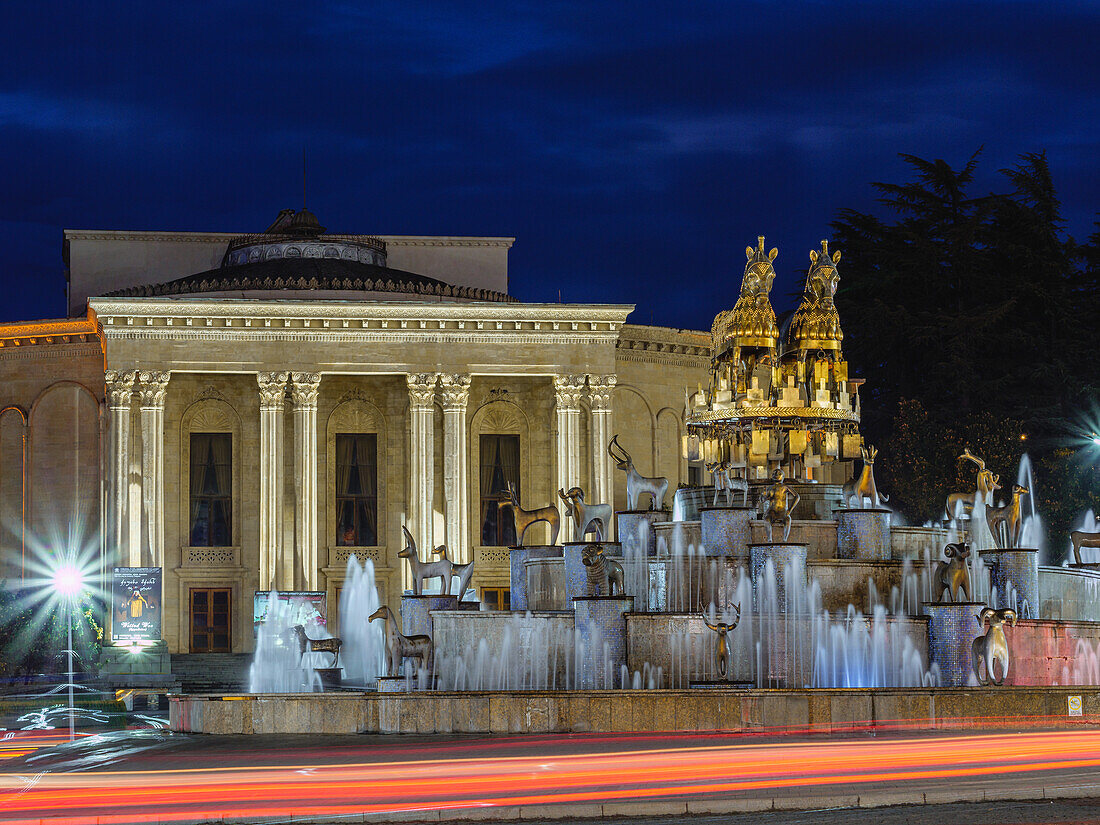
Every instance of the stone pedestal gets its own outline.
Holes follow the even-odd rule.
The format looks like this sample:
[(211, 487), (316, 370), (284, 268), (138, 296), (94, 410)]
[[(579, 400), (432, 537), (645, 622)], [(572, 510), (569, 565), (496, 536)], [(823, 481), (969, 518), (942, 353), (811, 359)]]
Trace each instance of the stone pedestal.
[(622, 511), (616, 513), (617, 525), (617, 536), (622, 547), (624, 557), (631, 558), (656, 555), (656, 535), (654, 524), (668, 522), (671, 514), (666, 510), (648, 510), (646, 511)]
[(633, 610), (634, 602), (632, 597), (601, 597), (578, 597), (572, 600), (575, 613), (575, 633), (576, 689), (584, 690), (613, 689), (621, 688), (621, 671), (626, 662), (626, 626), (625, 613)]
[(750, 523), (756, 514), (755, 509), (746, 507), (702, 507), (700, 513), (702, 546), (707, 556), (746, 558), (748, 552), (748, 547), (750, 540)]
[[(997, 588), (999, 607), (1012, 607), (1017, 611), (1019, 618), (1039, 618), (1038, 549), (1019, 548), (1015, 549), (993, 549), (980, 551), (979, 555), (990, 570), (991, 586)], [(1011, 591), (1015, 591), (1015, 601), (1011, 600), (1010, 595)]]
[(955, 603), (926, 603), (922, 605), (924, 613), (929, 617), (929, 665), (935, 663), (939, 668), (943, 686), (954, 687), (967, 686), (972, 672), (972, 644), (974, 639), (983, 633), (976, 616), (986, 604), (979, 602), (959, 602)]
[(681, 487), (676, 490), (674, 494), (672, 519), (676, 521), (693, 521), (698, 520), (700, 507), (705, 506), (713, 499), (713, 487)]
[(378, 682), (378, 692), (383, 693), (402, 693), (408, 691), (410, 684), (404, 675), (400, 676), (391, 676), (379, 677)]
[(582, 560), (583, 549), (590, 544), (599, 544), (603, 546), (605, 557), (621, 558), (621, 548), (618, 542), (568, 542), (563, 545), (563, 554), (565, 565), (565, 586), (567, 603), (577, 598), (588, 596), (587, 575), (588, 568), (583, 565)]
[(512, 546), (509, 550), (510, 574), (510, 609), (514, 611), (524, 611), (528, 609), (526, 561), (536, 558), (547, 558), (560, 557), (562, 553), (562, 547), (555, 545)]
[(837, 525), (837, 557), (842, 559), (875, 560), (886, 560), (891, 557), (890, 510), (876, 508), (850, 508), (835, 510), (834, 515)]
[[(750, 565), (756, 613), (777, 612), (788, 613), (789, 592), (792, 598), (804, 596), (807, 588), (806, 569), (808, 547), (804, 544), (775, 542), (749, 545)], [(774, 591), (764, 575), (768, 561), (773, 563), (775, 573)], [(792, 581), (787, 581), (788, 567), (796, 578)], [(797, 610), (797, 603), (791, 607)]]
[(401, 633), (406, 636), (419, 635), (425, 635), (432, 636), (432, 629), (431, 610), (457, 610), (458, 601), (457, 597), (452, 595), (403, 595), (400, 611), (401, 617)]

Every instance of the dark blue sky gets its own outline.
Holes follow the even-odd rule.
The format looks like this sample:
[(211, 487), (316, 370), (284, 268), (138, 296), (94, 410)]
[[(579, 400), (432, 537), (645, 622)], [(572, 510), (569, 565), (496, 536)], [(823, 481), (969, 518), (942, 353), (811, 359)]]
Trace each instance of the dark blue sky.
[(713, 314), (734, 302), (747, 246), (762, 232), (780, 250), (774, 294), (780, 306), (839, 207), (873, 208), (872, 180), (898, 180), (908, 174), (899, 151), (961, 165), (980, 144), (985, 146), (979, 188), (1004, 188), (996, 173), (1025, 151), (1047, 149), (1072, 235), (1087, 236), (1100, 202), (1100, 7), (1096, 2), (921, 2), (695, 3), (412, 2), (116, 3), (34, 2), (7, 9), (0, 41), (0, 145), (4, 162), (0, 219), (5, 240), (3, 321), (63, 314), (62, 228), (258, 231), (284, 206), (301, 206), (301, 151), (308, 149), (308, 205), (332, 231), (396, 234), (514, 235), (511, 291), (524, 300), (637, 302), (634, 322), (708, 328)]

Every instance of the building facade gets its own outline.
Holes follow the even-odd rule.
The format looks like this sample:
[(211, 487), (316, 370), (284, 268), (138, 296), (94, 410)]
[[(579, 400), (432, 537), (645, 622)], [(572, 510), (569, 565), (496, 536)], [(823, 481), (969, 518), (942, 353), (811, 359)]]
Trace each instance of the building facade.
[[(309, 213), (286, 210), (265, 233), (238, 236), (192, 233), (66, 232), (70, 319), (0, 326), (0, 509), (3, 574), (10, 584), (27, 575), (28, 562), (64, 542), (94, 549), (104, 573), (114, 565), (163, 567), (163, 635), (172, 653), (251, 650), (254, 592), (270, 589), (324, 591), (334, 619), (349, 558), (373, 561), (383, 600), (394, 604), (410, 582), (398, 555), (407, 526), (424, 557), (438, 544), (446, 544), (453, 560), (475, 563), (472, 586), (485, 605), (507, 604), (508, 545), (514, 542), (508, 511), (497, 506), (510, 482), (527, 508), (559, 503), (556, 490), (580, 485), (590, 499), (625, 508), (625, 489), (605, 448), (615, 432), (642, 474), (668, 476), (671, 490), (690, 479), (683, 453), (685, 390), (707, 382), (710, 334), (627, 324), (632, 305), (522, 303), (508, 294), (507, 238), (419, 238), (329, 234)], [(572, 538), (564, 518), (562, 540)]]

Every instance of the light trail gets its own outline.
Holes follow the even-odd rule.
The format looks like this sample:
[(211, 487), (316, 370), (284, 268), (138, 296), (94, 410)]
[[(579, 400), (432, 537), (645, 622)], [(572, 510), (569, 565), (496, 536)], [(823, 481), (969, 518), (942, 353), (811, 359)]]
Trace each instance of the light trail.
[[(620, 749), (608, 752), (579, 752), (591, 744), (581, 737), (543, 737), (539, 755), (486, 756), (476, 747), (467, 759), (453, 754), (453, 743), (443, 743), (435, 756), (431, 745), (416, 746), (423, 758), (409, 760), (300, 763), (293, 748), (285, 750), (287, 764), (275, 765), (45, 773), (30, 783), (28, 775), (0, 775), (0, 809), (5, 822), (117, 823), (190, 821), (203, 819), (349, 815), (353, 814), (669, 798), (735, 797), (763, 791), (889, 783), (897, 790), (925, 789), (931, 780), (1017, 777), (1025, 784), (1041, 772), (1100, 768), (1100, 730), (1059, 731), (797, 742), (706, 739), (704, 746), (646, 747), (626, 736), (617, 742)], [(365, 760), (378, 757), (367, 746), (349, 753)], [(498, 745), (501, 749), (518, 746), (514, 740)], [(249, 751), (231, 752), (238, 759)]]

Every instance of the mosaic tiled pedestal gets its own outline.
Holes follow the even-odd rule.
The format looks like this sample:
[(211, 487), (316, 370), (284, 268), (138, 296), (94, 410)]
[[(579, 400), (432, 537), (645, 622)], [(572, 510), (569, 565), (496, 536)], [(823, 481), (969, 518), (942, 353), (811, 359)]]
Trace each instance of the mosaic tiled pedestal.
[(516, 611), (526, 611), (528, 607), (528, 600), (527, 587), (528, 579), (525, 564), (528, 559), (562, 557), (562, 547), (555, 545), (537, 545), (535, 546), (513, 547), (509, 548), (510, 578), (510, 609)]
[(991, 586), (997, 588), (999, 607), (1014, 607), (1009, 594), (1015, 593), (1015, 608), (1020, 618), (1039, 618), (1039, 594), (1038, 549), (1017, 548), (982, 550), (979, 555), (990, 570)]
[(745, 507), (705, 507), (700, 509), (701, 535), (704, 551), (708, 556), (745, 558), (748, 553), (748, 545), (750, 541), (750, 522), (756, 515), (756, 509)]
[(400, 611), (401, 617), (401, 634), (408, 636), (421, 634), (431, 636), (432, 631), (431, 610), (457, 610), (458, 600), (456, 596), (432, 595), (403, 595)]
[[(758, 613), (768, 609), (771, 591), (771, 583), (766, 580), (765, 573), (768, 561), (772, 562), (775, 572), (774, 594), (775, 598), (775, 608), (780, 613), (787, 613), (788, 589), (802, 595), (806, 590), (806, 564), (808, 549), (806, 544), (774, 543), (749, 544), (750, 565), (755, 607)], [(787, 582), (788, 572), (796, 577), (795, 581)]]
[(410, 685), (406, 677), (402, 676), (393, 676), (379, 677), (378, 682), (378, 691), (381, 693), (402, 693), (407, 691)]
[(654, 528), (655, 524), (669, 521), (670, 515), (667, 510), (650, 510), (646, 511), (624, 511), (616, 513), (617, 525), (617, 535), (625, 557), (652, 556), (656, 555), (656, 534)]
[(834, 515), (837, 525), (837, 557), (842, 559), (877, 560), (886, 560), (891, 559), (890, 510), (876, 508), (850, 508), (835, 510)]
[(960, 687), (968, 684), (972, 673), (972, 644), (974, 639), (983, 633), (976, 616), (986, 604), (979, 602), (959, 602), (955, 603), (924, 603), (921, 608), (929, 618), (929, 665), (935, 663), (939, 668), (943, 687)]
[(563, 553), (565, 564), (565, 582), (567, 603), (579, 597), (588, 596), (587, 575), (588, 568), (583, 565), (582, 558), (583, 549), (590, 544), (598, 544), (603, 546), (605, 557), (621, 557), (621, 548), (618, 542), (570, 542), (563, 545)]
[(625, 613), (633, 610), (634, 602), (633, 597), (580, 597), (572, 600), (575, 613), (576, 677), (576, 688), (583, 690), (610, 689), (621, 688), (621, 670), (626, 661), (627, 646)]

